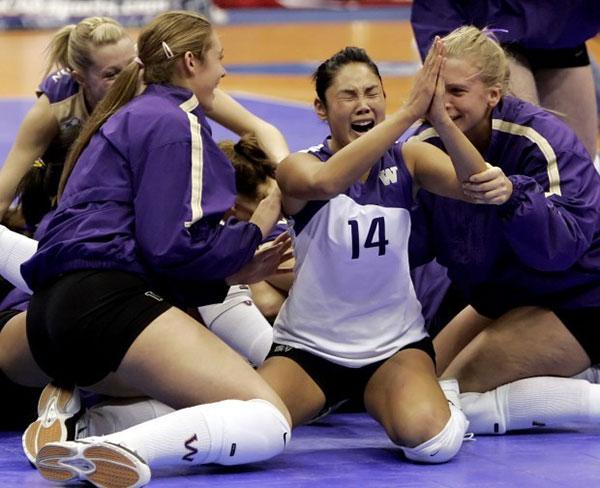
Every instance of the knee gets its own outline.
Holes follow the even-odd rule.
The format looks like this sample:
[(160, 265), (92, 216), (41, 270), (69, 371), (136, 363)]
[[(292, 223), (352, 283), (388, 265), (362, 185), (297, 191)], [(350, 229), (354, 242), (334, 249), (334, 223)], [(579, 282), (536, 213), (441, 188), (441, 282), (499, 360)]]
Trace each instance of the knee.
[[(235, 454), (226, 450), (215, 462), (225, 465), (234, 465), (265, 460), (275, 456), (283, 451), (291, 439), (291, 428), (290, 423), (284, 414), (270, 402), (262, 399), (254, 399), (249, 401), (229, 400), (219, 403), (226, 406), (229, 410), (223, 420), (224, 424), (223, 428), (225, 432), (237, 432), (240, 437), (237, 442), (229, 441), (227, 445), (236, 445)], [(237, 429), (228, 428), (228, 424), (236, 424)], [(241, 419), (238, 415), (243, 415), (243, 422)]]
[(268, 292), (259, 292), (255, 293), (253, 292), (253, 299), (255, 304), (263, 315), (267, 318), (268, 321), (272, 323), (275, 319), (282, 305), (285, 298), (279, 293), (274, 291)]
[(460, 409), (450, 403), (450, 417), (445, 426), (432, 437), (418, 445), (414, 447), (401, 447), (406, 457), (413, 461), (427, 463), (443, 463), (448, 461), (456, 455), (462, 444), (468, 426), (468, 422), (465, 416)]
[(387, 429), (390, 439), (396, 444), (402, 446), (416, 446), (432, 438), (444, 428), (450, 416), (448, 410), (446, 402), (441, 405), (431, 403), (421, 403), (405, 418), (398, 424), (394, 423), (391, 427)]

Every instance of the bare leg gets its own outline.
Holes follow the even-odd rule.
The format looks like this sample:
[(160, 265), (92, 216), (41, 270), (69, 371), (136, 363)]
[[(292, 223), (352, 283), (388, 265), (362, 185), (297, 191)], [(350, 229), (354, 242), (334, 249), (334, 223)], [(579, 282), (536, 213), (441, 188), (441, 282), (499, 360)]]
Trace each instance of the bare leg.
[(275, 356), (267, 359), (259, 369), (258, 372), (277, 393), (289, 409), (292, 419), (292, 426), (297, 426), (314, 418), (325, 405), (325, 397), (321, 389), (303, 369), (294, 361), (285, 357)]
[(26, 333), (26, 313), (23, 312), (10, 319), (5, 325), (0, 332), (0, 368), (8, 378), (17, 383), (26, 386), (44, 387), (50, 380), (40, 368), (35, 361), (30, 351)]
[(484, 317), (477, 313), (471, 306), (467, 306), (453, 319), (440, 332), (433, 340), (434, 347), (436, 354), (437, 373), (441, 376), (451, 362), (465, 346), (492, 321)]
[(289, 412), (279, 397), (245, 360), (187, 314), (176, 308), (170, 308), (147, 326), (129, 348), (113, 378), (105, 378), (104, 388), (117, 381), (164, 403), (181, 409), (108, 436), (46, 444), (37, 454), (36, 465), (43, 476), (53, 481), (87, 480), (98, 485), (110, 477), (121, 476), (140, 486), (150, 480), (150, 467), (182, 467), (194, 464), (216, 463), (228, 465), (259, 461), (270, 458), (283, 450), (291, 434)]
[(271, 402), (287, 416), (287, 409), (280, 399), (258, 374), (236, 353), (215, 336), (182, 311), (172, 307), (150, 324), (138, 337), (129, 349), (116, 373), (116, 377), (124, 384), (128, 384), (148, 396), (176, 408), (180, 408), (232, 398), (243, 400), (260, 398)]
[(271, 322), (275, 319), (287, 295), (283, 291), (276, 288), (266, 281), (261, 281), (261, 282), (250, 285), (254, 302), (265, 317)]
[(436, 378), (432, 360), (425, 352), (414, 349), (406, 349), (393, 356), (378, 369), (369, 381), (365, 390), (365, 406), (370, 415), (383, 425), (391, 440), (397, 444), (413, 447), (431, 438), (443, 429), (450, 416), (448, 404)]
[(511, 75), (510, 90), (513, 95), (536, 105), (540, 105), (540, 101), (536, 84), (536, 80), (527, 61), (523, 58), (519, 56), (509, 58), (509, 63)]
[(590, 360), (582, 347), (552, 312), (544, 309), (533, 307), (522, 307), (508, 312), (488, 326), (471, 341), (456, 357), (444, 371), (443, 376), (457, 378), (463, 392), (485, 392), (501, 385), (532, 376), (558, 376), (569, 377), (590, 366)]
[(454, 456), (460, 449), (467, 426), (467, 422), (463, 414), (453, 405), (449, 404), (437, 381), (432, 359), (424, 352), (416, 349), (407, 349), (399, 352), (383, 364), (374, 374), (368, 383), (364, 395), (366, 410), (382, 424), (391, 440), (400, 446), (409, 459), (421, 462), (434, 463), (446, 462)]
[(540, 101), (543, 107), (557, 112), (574, 131), (582, 142), (593, 159), (597, 154), (598, 120), (594, 82), (591, 65), (581, 67), (539, 70), (535, 73)]

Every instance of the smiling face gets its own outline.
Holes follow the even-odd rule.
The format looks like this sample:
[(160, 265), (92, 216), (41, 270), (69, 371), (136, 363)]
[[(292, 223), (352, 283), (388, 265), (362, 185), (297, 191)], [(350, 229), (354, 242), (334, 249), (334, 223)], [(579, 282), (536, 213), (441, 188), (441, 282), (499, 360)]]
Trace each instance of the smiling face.
[(341, 67), (325, 92), (325, 101), (315, 100), (316, 111), (320, 118), (327, 121), (331, 130), (331, 149), (335, 152), (362, 135), (384, 119), (386, 105), (383, 87), (379, 78), (366, 63), (352, 62)]
[(491, 132), (490, 112), (499, 102), (501, 95), (501, 91), (499, 86), (488, 87), (481, 79), (478, 68), (464, 59), (450, 58), (445, 61), (444, 78), (446, 91), (444, 100), (446, 109), (450, 117), (472, 142), (476, 145), (488, 139)]
[(222, 64), (223, 56), (223, 48), (217, 34), (213, 31), (211, 35), (210, 48), (204, 53), (204, 59), (200, 60), (199, 64), (192, 82), (192, 89), (200, 105), (206, 110), (210, 110), (213, 108), (214, 96), (214, 90), (218, 87), (220, 80), (224, 77), (226, 73)]
[(108, 44), (95, 48), (91, 54), (92, 65), (82, 73), (75, 71), (74, 75), (77, 81), (83, 86), (86, 102), (90, 111), (94, 108), (97, 104), (105, 95), (117, 76), (133, 59), (136, 55), (134, 42), (126, 36), (113, 44)]

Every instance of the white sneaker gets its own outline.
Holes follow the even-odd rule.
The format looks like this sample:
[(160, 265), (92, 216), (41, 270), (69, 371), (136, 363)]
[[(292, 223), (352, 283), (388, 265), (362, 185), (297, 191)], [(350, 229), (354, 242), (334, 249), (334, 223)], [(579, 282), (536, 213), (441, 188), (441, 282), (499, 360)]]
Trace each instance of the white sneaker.
[(39, 450), (45, 445), (51, 442), (58, 442), (75, 438), (75, 425), (83, 410), (78, 390), (61, 388), (50, 383), (43, 389), (38, 402), (38, 419), (29, 425), (22, 436), (22, 445), (24, 453), (33, 465)]
[(149, 465), (133, 452), (119, 445), (104, 441), (100, 438), (89, 438), (81, 441), (69, 441), (47, 444), (39, 450), (36, 462), (36, 466), (41, 475), (49, 481), (63, 483), (80, 480), (87, 481), (98, 487), (105, 488), (137, 488), (145, 485), (150, 482), (151, 474)]

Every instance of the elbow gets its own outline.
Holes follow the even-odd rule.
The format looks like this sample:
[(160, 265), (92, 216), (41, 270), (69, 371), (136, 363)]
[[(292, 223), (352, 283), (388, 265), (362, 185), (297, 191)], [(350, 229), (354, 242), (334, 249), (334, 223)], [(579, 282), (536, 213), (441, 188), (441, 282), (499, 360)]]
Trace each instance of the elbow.
[(345, 190), (339, 188), (340, 185), (328, 180), (315, 178), (310, 181), (303, 181), (301, 184), (286, 178), (278, 178), (278, 184), (283, 194), (288, 197), (303, 200), (324, 200), (329, 199)]
[(324, 200), (329, 199), (346, 190), (340, 186), (339, 182), (335, 181), (327, 180), (315, 180), (312, 185), (310, 189), (314, 199)]

